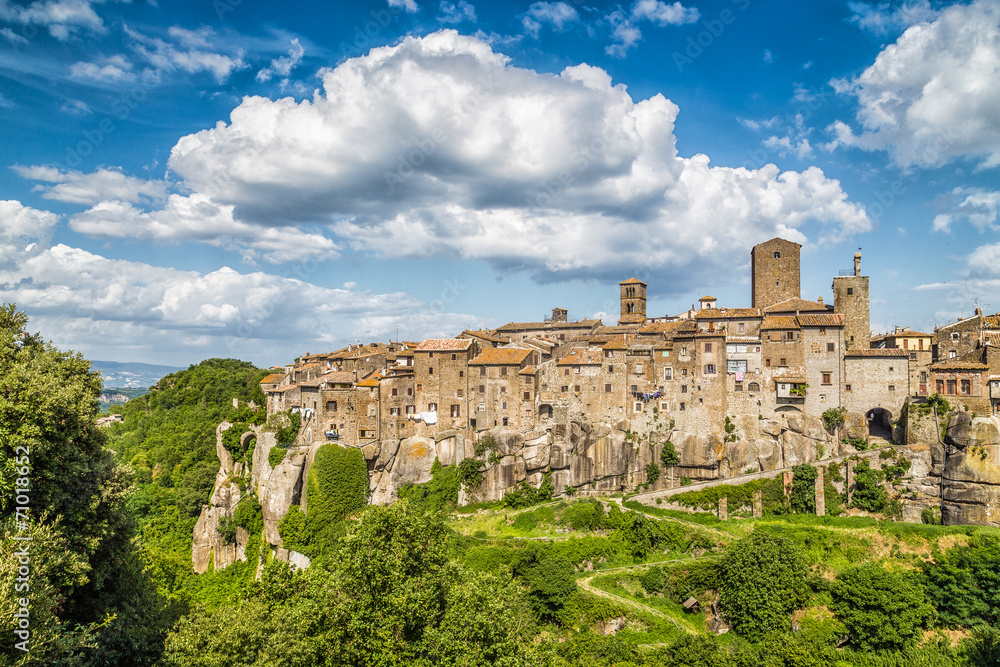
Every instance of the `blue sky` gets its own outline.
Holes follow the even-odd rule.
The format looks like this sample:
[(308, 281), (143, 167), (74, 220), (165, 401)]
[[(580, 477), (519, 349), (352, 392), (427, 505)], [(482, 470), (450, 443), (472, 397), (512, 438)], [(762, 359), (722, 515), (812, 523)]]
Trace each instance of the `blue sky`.
[(725, 307), (749, 306), (749, 249), (779, 234), (803, 244), (802, 296), (832, 300), (831, 282), (860, 246), (872, 290), (871, 319), (875, 332), (903, 325), (923, 330), (970, 313), (977, 303), (993, 313), (1000, 304), (1000, 2), (762, 2), (758, 0), (490, 3), (411, 0), (276, 5), (249, 0), (160, 3), (149, 0), (0, 0), (0, 300), (17, 303), (48, 338), (93, 358), (184, 365), (212, 356), (233, 356), (268, 365), (361, 339), (416, 339), (541, 318), (560, 305), (574, 318), (617, 319), (617, 281), (635, 275), (649, 283), (650, 315), (677, 314), (709, 292)]

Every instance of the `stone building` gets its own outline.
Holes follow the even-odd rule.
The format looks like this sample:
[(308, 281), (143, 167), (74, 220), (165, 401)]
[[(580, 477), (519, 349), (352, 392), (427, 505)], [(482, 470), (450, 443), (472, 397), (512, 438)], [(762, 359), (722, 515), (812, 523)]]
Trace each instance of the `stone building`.
[(869, 276), (861, 276), (861, 253), (857, 252), (854, 257), (854, 267), (852, 275), (842, 275), (834, 277), (832, 287), (834, 294), (834, 311), (844, 316), (845, 320), (845, 341), (849, 349), (861, 349), (868, 348), (870, 343), (869, 282)]
[(519, 430), (529, 430), (533, 427), (536, 390), (533, 376), (529, 374), (520, 375), (521, 371), (527, 368), (534, 352), (528, 349), (508, 348), (487, 348), (469, 362), (472, 390), (469, 397), (470, 428), (474, 431), (489, 429), (499, 426), (515, 428)]
[(453, 429), (465, 429), (469, 426), (467, 404), (470, 389), (469, 362), (477, 355), (477, 347), (471, 339), (428, 339), (416, 347), (414, 358), (414, 374), (416, 405), (416, 416), (425, 413), (433, 415), (436, 420), (436, 430)]
[(804, 411), (810, 414), (822, 414), (825, 410), (842, 405), (842, 356), (844, 352), (846, 334), (845, 317), (841, 314), (809, 314), (796, 317), (801, 329), (806, 389)]
[(908, 353), (910, 362), (910, 391), (913, 396), (926, 396), (933, 391), (933, 384), (930, 380), (931, 371), (930, 367), (933, 361), (932, 343), (933, 335), (911, 330), (909, 327), (900, 327), (896, 326), (894, 332), (872, 337), (869, 344), (873, 348), (901, 349)]
[(932, 346), (934, 362), (961, 357), (985, 345), (991, 336), (1000, 334), (1000, 314), (984, 317), (982, 309), (977, 307), (974, 316), (935, 328)]
[(900, 416), (901, 407), (909, 393), (909, 358), (907, 353), (900, 349), (870, 349), (848, 349), (844, 355), (844, 380), (842, 405), (850, 411), (865, 414), (868, 419), (870, 433), (891, 439), (890, 424)]
[(619, 325), (632, 324), (640, 324), (646, 320), (646, 292), (647, 284), (634, 277), (619, 283), (620, 289), (620, 312)]
[(600, 319), (586, 319), (576, 322), (547, 320), (540, 322), (531, 322), (509, 323), (496, 329), (495, 334), (512, 342), (518, 342), (526, 338), (538, 336), (548, 337), (561, 342), (592, 334), (602, 324)]
[(781, 238), (775, 238), (755, 246), (751, 252), (751, 308), (764, 308), (788, 299), (800, 297), (800, 255), (801, 245)]

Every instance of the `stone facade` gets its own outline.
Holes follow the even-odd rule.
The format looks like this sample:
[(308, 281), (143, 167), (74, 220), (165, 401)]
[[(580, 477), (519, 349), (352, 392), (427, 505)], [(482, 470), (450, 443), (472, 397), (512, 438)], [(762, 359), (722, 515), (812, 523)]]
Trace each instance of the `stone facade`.
[(751, 308), (764, 308), (789, 299), (800, 297), (800, 253), (801, 245), (781, 238), (775, 238), (755, 246), (751, 252)]
[(854, 274), (850, 276), (838, 276), (833, 278), (834, 306), (834, 311), (845, 318), (844, 338), (849, 349), (861, 349), (868, 348), (870, 344), (869, 283), (869, 277), (861, 275), (860, 268), (861, 253), (856, 253), (854, 259)]

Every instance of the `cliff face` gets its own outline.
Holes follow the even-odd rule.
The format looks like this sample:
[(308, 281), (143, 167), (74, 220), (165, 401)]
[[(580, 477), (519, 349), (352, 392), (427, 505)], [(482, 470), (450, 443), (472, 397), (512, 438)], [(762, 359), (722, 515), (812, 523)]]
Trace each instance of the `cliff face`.
[(942, 521), (947, 525), (974, 524), (1000, 526), (1000, 418), (995, 416), (974, 418), (968, 413), (959, 413), (950, 418), (945, 439), (947, 450), (942, 493)]

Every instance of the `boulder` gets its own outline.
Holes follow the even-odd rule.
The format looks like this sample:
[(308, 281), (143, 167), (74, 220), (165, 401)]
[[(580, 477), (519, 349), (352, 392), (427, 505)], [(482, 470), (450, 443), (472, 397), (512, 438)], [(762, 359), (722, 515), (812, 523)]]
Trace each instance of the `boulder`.
[(225, 447), (223, 443), (223, 432), (232, 427), (231, 422), (224, 421), (217, 426), (216, 433), (216, 444), (217, 456), (220, 462), (221, 468), (225, 473), (229, 473), (233, 471), (233, 458), (231, 454)]
[(778, 442), (770, 438), (759, 438), (754, 443), (757, 456), (756, 462), (760, 470), (767, 471), (782, 467), (781, 448)]
[(979, 446), (1000, 444), (1000, 432), (997, 425), (997, 419), (992, 417), (978, 417), (974, 419), (967, 413), (958, 413), (950, 418), (945, 442), (961, 449)]
[(720, 476), (729, 477), (743, 475), (748, 468), (753, 468), (753, 473), (758, 471), (758, 451), (755, 443), (740, 441), (725, 443), (720, 464)]
[(812, 461), (815, 457), (814, 452), (816, 441), (805, 436), (798, 432), (790, 430), (783, 433), (781, 437), (782, 460), (782, 467), (789, 467)]
[(532, 471), (548, 467), (551, 454), (549, 445), (543, 443), (539, 444), (525, 445), (521, 451), (524, 462), (528, 471)]
[(848, 412), (845, 416), (845, 422), (843, 426), (843, 437), (851, 439), (867, 439), (869, 436), (868, 422), (863, 414), (854, 412)]
[(436, 446), (433, 440), (422, 436), (412, 436), (401, 441), (398, 450), (395, 455), (391, 472), (393, 485), (398, 488), (408, 483), (417, 484), (425, 483), (431, 480), (431, 469), (437, 454)]
[(777, 438), (783, 429), (781, 423), (773, 419), (764, 419), (759, 421), (759, 428), (761, 433)]

